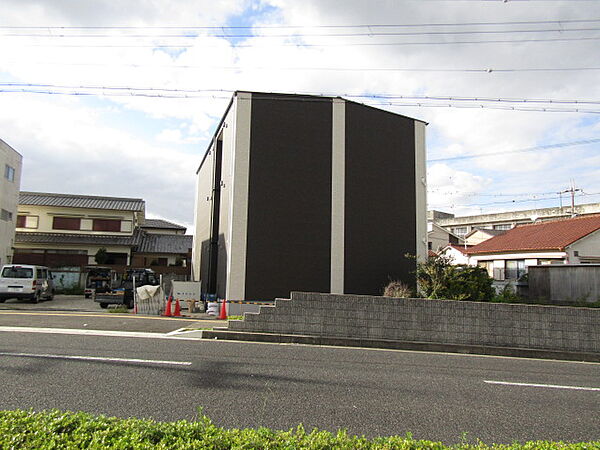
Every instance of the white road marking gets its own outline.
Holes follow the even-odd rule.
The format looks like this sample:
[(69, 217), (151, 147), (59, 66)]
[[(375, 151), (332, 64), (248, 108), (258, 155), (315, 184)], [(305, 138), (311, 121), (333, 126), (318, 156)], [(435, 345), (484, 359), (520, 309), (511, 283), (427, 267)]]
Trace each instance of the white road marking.
[(524, 383), (510, 382), (500, 381), (484, 380), (485, 383), (491, 384), (512, 386), (535, 387), (541, 388), (564, 389), (574, 390), (593, 391), (600, 391), (600, 388), (592, 387), (571, 386), (559, 385), (544, 384)]
[(168, 339), (172, 340), (176, 339), (187, 340), (198, 340), (198, 338), (187, 337), (182, 337), (161, 333), (136, 332), (101, 330), (83, 329), (47, 328), (33, 327), (20, 327), (0, 326), (0, 332), (19, 332), (32, 333), (55, 334), (78, 335), (98, 336), (119, 337), (149, 338), (154, 339)]
[(89, 361), (114, 362), (122, 362), (146, 364), (169, 365), (177, 365), (188, 366), (192, 365), (192, 362), (184, 361), (147, 360), (143, 359), (118, 358), (112, 357), (79, 356), (75, 355), (38, 354), (22, 353), (0, 352), (0, 356), (25, 357), (36, 358), (59, 359), (65, 359)]

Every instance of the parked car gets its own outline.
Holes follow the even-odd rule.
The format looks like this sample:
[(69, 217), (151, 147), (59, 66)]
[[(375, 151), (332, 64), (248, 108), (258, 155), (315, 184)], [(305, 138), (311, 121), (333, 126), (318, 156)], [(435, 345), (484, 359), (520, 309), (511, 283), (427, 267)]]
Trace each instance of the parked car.
[(113, 270), (107, 267), (87, 267), (84, 294), (86, 299), (92, 297), (94, 293), (105, 293), (111, 291), (112, 287)]
[(121, 304), (133, 309), (134, 304), (133, 285), (135, 278), (135, 288), (144, 285), (150, 285), (155, 286), (160, 283), (159, 278), (152, 269), (128, 269), (124, 274), (119, 285), (115, 287), (108, 292), (104, 293), (94, 293), (93, 300), (101, 305), (99, 306), (106, 309), (109, 304)]
[(46, 266), (10, 264), (3, 266), (0, 272), (0, 303), (10, 298), (25, 299), (29, 299), (36, 303), (42, 300), (52, 300), (54, 296), (54, 284), (51, 271)]

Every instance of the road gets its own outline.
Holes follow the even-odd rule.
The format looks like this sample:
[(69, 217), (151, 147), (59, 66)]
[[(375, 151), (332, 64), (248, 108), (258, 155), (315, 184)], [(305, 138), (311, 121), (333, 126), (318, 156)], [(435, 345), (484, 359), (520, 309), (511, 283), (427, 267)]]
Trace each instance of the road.
[(15, 331), (14, 324), (8, 327), (5, 316), (0, 316), (0, 409), (24, 408), (81, 410), (99, 414), (144, 417), (160, 420), (195, 419), (199, 408), (217, 424), (228, 427), (268, 427), (288, 429), (302, 423), (308, 429), (316, 427), (333, 431), (345, 427), (350, 433), (370, 436), (411, 433), (417, 438), (456, 443), (466, 436), (472, 443), (477, 437), (487, 443), (547, 439), (573, 441), (600, 439), (600, 364), (396, 351), (172, 339), (159, 332), (138, 337), (71, 335), (57, 334), (59, 329), (36, 332)]

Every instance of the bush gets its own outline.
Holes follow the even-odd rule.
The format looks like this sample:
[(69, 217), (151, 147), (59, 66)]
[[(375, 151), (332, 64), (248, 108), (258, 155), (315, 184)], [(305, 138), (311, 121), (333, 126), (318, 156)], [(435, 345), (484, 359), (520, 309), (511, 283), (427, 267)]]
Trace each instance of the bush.
[(99, 248), (94, 257), (96, 263), (100, 265), (106, 264), (109, 260), (109, 256), (107, 252), (106, 248), (102, 247), (103, 248)]
[(494, 296), (494, 290), (492, 284), (492, 280), (485, 269), (474, 266), (451, 264), (451, 258), (441, 255), (434, 257), (430, 257), (427, 261), (417, 263), (417, 280), (420, 294), (426, 298), (435, 299), (444, 299), (478, 301), (491, 301)]
[(413, 439), (409, 433), (405, 436), (378, 437), (371, 439), (361, 436), (348, 435), (344, 430), (332, 433), (315, 429), (307, 433), (301, 425), (288, 431), (276, 431), (263, 427), (256, 429), (228, 429), (217, 427), (204, 415), (197, 421), (156, 422), (152, 420), (131, 418), (127, 419), (92, 415), (85, 413), (62, 412), (58, 410), (39, 412), (17, 410), (13, 411), (0, 411), (0, 449), (28, 449), (91, 448), (148, 449), (152, 448), (171, 449), (228, 449), (232, 448), (257, 449), (423, 449), (485, 449), (490, 448), (517, 449), (573, 449), (598, 448), (600, 441), (585, 443), (572, 443), (541, 441), (520, 444), (516, 442), (508, 446), (494, 444), (490, 447), (481, 442), (473, 446), (466, 443), (450, 446), (437, 442)]
[(520, 303), (524, 301), (514, 290), (510, 283), (505, 285), (501, 291), (494, 296), (493, 301), (500, 303)]
[(413, 294), (413, 290), (409, 286), (404, 283), (400, 281), (395, 280), (389, 282), (387, 286), (384, 289), (383, 296), (389, 297), (404, 298), (410, 298)]

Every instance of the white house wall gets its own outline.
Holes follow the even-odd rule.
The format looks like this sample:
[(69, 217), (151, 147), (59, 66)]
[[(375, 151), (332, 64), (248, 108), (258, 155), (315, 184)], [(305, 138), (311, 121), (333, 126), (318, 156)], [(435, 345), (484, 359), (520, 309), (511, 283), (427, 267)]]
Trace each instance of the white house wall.
[[(569, 255), (569, 263), (574, 264), (580, 263), (582, 257), (591, 257), (600, 258), (600, 230), (597, 231), (577, 241), (567, 248), (567, 251)], [(575, 256), (575, 251), (578, 252), (578, 256)]]

